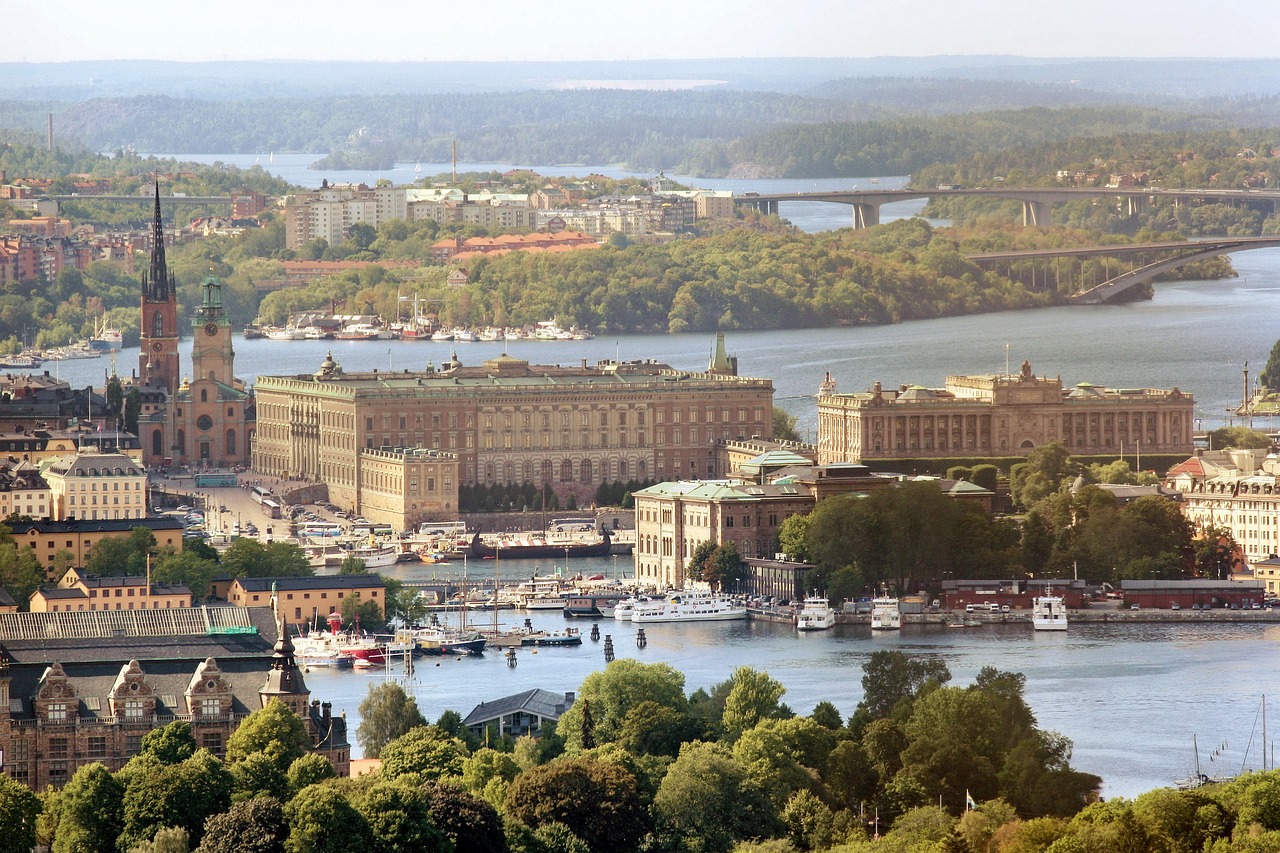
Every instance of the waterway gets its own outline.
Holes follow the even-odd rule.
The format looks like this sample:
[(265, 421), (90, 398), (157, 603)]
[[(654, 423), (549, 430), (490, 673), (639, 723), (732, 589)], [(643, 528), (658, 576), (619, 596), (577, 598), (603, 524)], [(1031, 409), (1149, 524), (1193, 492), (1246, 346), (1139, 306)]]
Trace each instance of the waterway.
[[(1103, 776), (1107, 796), (1133, 796), (1191, 773), (1193, 735), (1198, 736), (1205, 772), (1223, 775), (1261, 766), (1261, 744), (1256, 738), (1245, 759), (1261, 696), (1278, 693), (1274, 657), (1280, 627), (1254, 624), (1077, 624), (1064, 634), (1035, 634), (1024, 624), (963, 630), (910, 625), (898, 634), (873, 638), (864, 626), (800, 636), (788, 625), (757, 622), (647, 626), (648, 647), (636, 649), (632, 625), (608, 620), (601, 630), (613, 636), (618, 655), (669, 663), (686, 673), (688, 691), (725, 680), (739, 664), (767, 670), (788, 688), (784, 699), (801, 715), (825, 698), (848, 716), (862, 697), (861, 666), (877, 648), (941, 656), (960, 685), (968, 684), (984, 665), (1020, 672), (1027, 676), (1026, 695), (1041, 725), (1075, 741), (1074, 766)], [(812, 436), (816, 425), (814, 392), (828, 369), (842, 391), (866, 390), (873, 382), (940, 386), (949, 373), (997, 373), (1028, 359), (1037, 373), (1116, 387), (1178, 387), (1195, 395), (1200, 426), (1211, 428), (1237, 420), (1227, 411), (1239, 404), (1246, 361), (1256, 376), (1280, 333), (1280, 249), (1235, 253), (1236, 279), (1159, 284), (1153, 300), (1117, 306), (1064, 307), (930, 320), (878, 327), (728, 333), (729, 350), (739, 356), (740, 373), (774, 379), (776, 403), (798, 417), (801, 431)], [(235, 341), (239, 375), (312, 372), (330, 349), (347, 370), (404, 370), (443, 362), (454, 350), (467, 365), (505, 352), (538, 363), (568, 363), (605, 358), (659, 358), (683, 370), (705, 367), (712, 343), (710, 334), (622, 336), (583, 342), (464, 344)], [(522, 651), (513, 669), (498, 655), (418, 665), (409, 684), (424, 712), (433, 719), (448, 708), (467, 714), (477, 703), (535, 687), (570, 692), (604, 663), (601, 645), (588, 640), (580, 648)], [(393, 173), (339, 174), (306, 170), (308, 155), (263, 155), (260, 164), (295, 183), (316, 186), (323, 178), (372, 182), (382, 176), (401, 182), (449, 169), (445, 164), (402, 165)], [(307, 678), (313, 693), (346, 713), (354, 742), (358, 706), (371, 682), (386, 675), (313, 671)], [(849, 224), (847, 206), (783, 204), (782, 214), (811, 232)], [(762, 192), (846, 188), (862, 180), (801, 182), (696, 182), (703, 186)], [(99, 359), (48, 366), (77, 385), (102, 382), (108, 362)], [(460, 572), (452, 566), (398, 569), (422, 578)], [(608, 559), (573, 565), (573, 571), (618, 571)], [(603, 172), (600, 167), (542, 167), (541, 174)], [(138, 349), (117, 356), (121, 374), (136, 369)], [(534, 614), (536, 627), (563, 628), (560, 615)], [(530, 574), (534, 566), (514, 563), (502, 568), (510, 578)], [(251, 167), (250, 157), (209, 156)], [(885, 218), (918, 212), (918, 207), (885, 212)], [(466, 165), (465, 169), (508, 168), (505, 164)], [(190, 341), (183, 342), (182, 358), (189, 365)]]
[[(583, 646), (520, 651), (514, 669), (496, 651), (477, 658), (420, 659), (407, 680), (401, 670), (368, 673), (315, 670), (306, 676), (311, 691), (346, 713), (352, 738), (358, 725), (358, 705), (374, 682), (393, 676), (406, 685), (429, 720), (452, 708), (465, 716), (480, 702), (536, 688), (559, 692), (577, 690), (587, 675), (603, 666), (603, 637), (610, 634), (617, 656), (671, 664), (686, 675), (686, 692), (727, 680), (737, 666), (748, 665), (767, 672), (786, 686), (784, 700), (798, 715), (811, 713), (816, 702), (831, 700), (846, 718), (862, 698), (862, 667), (874, 650), (889, 649), (941, 658), (953, 674), (952, 685), (967, 686), (984, 666), (1026, 675), (1025, 695), (1042, 727), (1069, 736), (1074, 743), (1073, 766), (1103, 776), (1105, 796), (1133, 796), (1191, 774), (1193, 734), (1199, 738), (1201, 767), (1214, 776), (1261, 768), (1262, 750), (1257, 715), (1263, 694), (1275, 695), (1279, 685), (1273, 662), (1280, 626), (1260, 624), (1076, 624), (1066, 632), (1034, 632), (1026, 623), (962, 629), (907, 624), (900, 632), (873, 637), (867, 626), (839, 626), (827, 632), (798, 634), (790, 624), (758, 621), (645, 625), (647, 647), (637, 648), (635, 625), (610, 619), (600, 620), (601, 641), (590, 641), (590, 621), (543, 612), (529, 616), (535, 627), (559, 630), (570, 624), (583, 632)], [(461, 565), (397, 569), (404, 577), (460, 576)], [(616, 565), (606, 558), (573, 561), (572, 572), (614, 572)], [(503, 577), (513, 579), (532, 574), (535, 561), (509, 561), (502, 565)], [(497, 616), (506, 627), (523, 623), (522, 611), (501, 611)], [(470, 575), (492, 570), (492, 564), (470, 563)], [(494, 614), (481, 612), (471, 618), (489, 623)]]

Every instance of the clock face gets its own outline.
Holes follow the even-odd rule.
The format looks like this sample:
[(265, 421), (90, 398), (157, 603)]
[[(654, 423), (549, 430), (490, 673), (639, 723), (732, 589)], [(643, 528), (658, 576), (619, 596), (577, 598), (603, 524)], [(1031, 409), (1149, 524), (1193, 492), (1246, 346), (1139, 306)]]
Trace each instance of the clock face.
[(162, 343), (157, 341), (152, 344), (152, 349), (158, 353), (162, 348)]
[(205, 325), (204, 330), (207, 335), (212, 336), (217, 335), (218, 331), (218, 324), (211, 322)]

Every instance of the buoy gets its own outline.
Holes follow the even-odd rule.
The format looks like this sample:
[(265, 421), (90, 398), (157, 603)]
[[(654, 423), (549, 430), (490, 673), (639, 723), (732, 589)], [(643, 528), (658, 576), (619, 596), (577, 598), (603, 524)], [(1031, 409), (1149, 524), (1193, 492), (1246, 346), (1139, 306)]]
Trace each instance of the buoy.
[(512, 647), (507, 649), (507, 651), (505, 656), (509, 667), (515, 667), (517, 664), (517, 657), (516, 650)]
[(640, 628), (637, 630), (636, 641), (638, 648), (645, 648), (647, 645), (647, 640), (644, 628)]
[(606, 663), (614, 661), (614, 649), (611, 635), (606, 635), (604, 645), (604, 656)]
[(590, 635), (591, 640), (596, 641), (600, 640), (600, 632), (598, 623), (593, 623), (592, 628)]

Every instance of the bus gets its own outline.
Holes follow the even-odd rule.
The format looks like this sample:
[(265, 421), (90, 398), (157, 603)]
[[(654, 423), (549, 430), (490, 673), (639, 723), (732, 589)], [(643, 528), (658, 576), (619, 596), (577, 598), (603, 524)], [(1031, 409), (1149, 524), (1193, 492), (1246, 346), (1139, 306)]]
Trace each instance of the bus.
[(336, 539), (344, 534), (343, 528), (338, 524), (330, 522), (306, 522), (297, 526), (297, 536), (302, 539)]
[(267, 518), (278, 519), (282, 517), (282, 509), (280, 503), (276, 500), (272, 498), (264, 498), (261, 502), (261, 508), (263, 513)]
[(443, 537), (453, 540), (465, 539), (468, 534), (466, 523), (462, 521), (436, 521), (421, 523), (417, 532), (419, 536), (428, 537)]
[(256, 486), (251, 489), (251, 494), (252, 498), (255, 502), (260, 503), (266, 498), (272, 495), (271, 490), (260, 486)]
[(196, 488), (205, 488), (234, 487), (238, 485), (238, 476), (234, 473), (204, 473), (194, 475), (194, 484)]
[(350, 534), (357, 536), (392, 537), (395, 532), (392, 525), (384, 523), (364, 522), (362, 523), (353, 523), (350, 528)]

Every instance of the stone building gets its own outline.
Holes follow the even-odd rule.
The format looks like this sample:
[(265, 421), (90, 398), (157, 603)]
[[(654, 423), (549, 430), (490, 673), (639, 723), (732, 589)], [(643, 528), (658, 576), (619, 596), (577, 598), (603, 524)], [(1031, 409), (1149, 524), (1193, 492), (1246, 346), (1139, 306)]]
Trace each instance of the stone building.
[(51, 490), (48, 484), (34, 465), (25, 462), (0, 462), (0, 518), (6, 518), (10, 515), (25, 515), (35, 519), (48, 519), (52, 511)]
[(458, 456), (458, 485), (525, 483), (551, 486), (562, 499), (574, 494), (579, 502), (590, 501), (601, 482), (716, 476), (717, 441), (771, 434), (772, 381), (736, 376), (736, 364), (720, 347), (705, 372), (681, 371), (656, 361), (602, 362), (594, 366), (535, 365), (506, 355), (466, 368), (456, 357), (437, 371), (347, 374), (330, 358), (312, 375), (258, 377), (256, 385), (258, 428), (252, 467), (266, 476), (301, 476), (328, 485), (336, 503), (363, 513), (361, 488), (366, 451), (384, 448), (431, 448)]
[[(1234, 450), (1201, 453), (1172, 468), (1166, 475), (1165, 484), (1181, 493), (1183, 515), (1201, 532), (1217, 527), (1230, 533), (1249, 565), (1265, 561), (1280, 553), (1280, 456), (1266, 450)], [(1273, 592), (1280, 590), (1273, 580), (1268, 589)]]
[(220, 280), (210, 275), (202, 284), (202, 305), (191, 322), (193, 336), (192, 375), (179, 381), (177, 283), (165, 264), (158, 186), (153, 226), (157, 233), (149, 272), (143, 281), (142, 314), (142, 347), (140, 357), (139, 384), (144, 403), (138, 427), (145, 463), (155, 465), (196, 463), (204, 467), (232, 467), (249, 465), (253, 432), (253, 399), (244, 382), (235, 377), (231, 325), (222, 301)]
[(1061, 440), (1074, 455), (1091, 455), (1191, 453), (1195, 399), (1176, 388), (1165, 390), (1142, 388), (1115, 389), (1083, 383), (1067, 390), (1060, 378), (1036, 377), (1027, 361), (1018, 375), (949, 376), (943, 390), (904, 385), (896, 391), (884, 389), (878, 381), (867, 393), (837, 394), (829, 376), (818, 396), (818, 463), (853, 462), (876, 459), (1025, 456), (1041, 444)]
[(457, 511), (458, 458), (456, 453), (418, 448), (378, 448), (363, 450), (360, 455), (360, 483), (353, 493), (330, 488), (330, 499), (345, 505), (360, 504), (360, 514), (371, 522), (389, 524), (397, 531), (411, 530), (423, 521), (452, 517)]
[(254, 608), (269, 604), (274, 597), (282, 617), (291, 624), (309, 625), (321, 621), (330, 613), (341, 608), (342, 602), (349, 597), (376, 603), (380, 613), (385, 613), (385, 583), (379, 574), (356, 574), (331, 576), (263, 578), (237, 578), (228, 586), (227, 599), (230, 604), (241, 607)]
[(314, 753), (327, 757), (342, 777), (349, 774), (350, 754), (345, 718), (334, 717), (328, 704), (312, 700), (288, 637), (269, 608), (198, 608), (128, 612), (0, 613), (0, 746), (6, 775), (36, 790), (64, 785), (82, 765), (99, 762), (114, 772), (140, 751), (145, 734), (179, 719), (190, 723), (196, 744), (221, 757), (236, 726), (250, 713), (278, 699), (303, 719)]
[(183, 523), (175, 517), (98, 520), (82, 519), (51, 521), (13, 522), (8, 525), (18, 546), (31, 548), (46, 569), (51, 569), (58, 551), (66, 550), (73, 556), (72, 565), (83, 566), (93, 545), (106, 538), (128, 538), (136, 527), (145, 527), (151, 530), (157, 542), (157, 548), (182, 549)]
[(147, 577), (135, 576), (101, 577), (89, 574), (78, 568), (69, 568), (54, 587), (37, 589), (30, 595), (29, 608), (31, 612), (165, 609), (192, 607), (192, 591), (187, 586), (153, 583)]
[(148, 513), (146, 472), (125, 453), (105, 452), (87, 449), (63, 457), (46, 465), (43, 473), (50, 490), (50, 513), (52, 520), (143, 519)]

